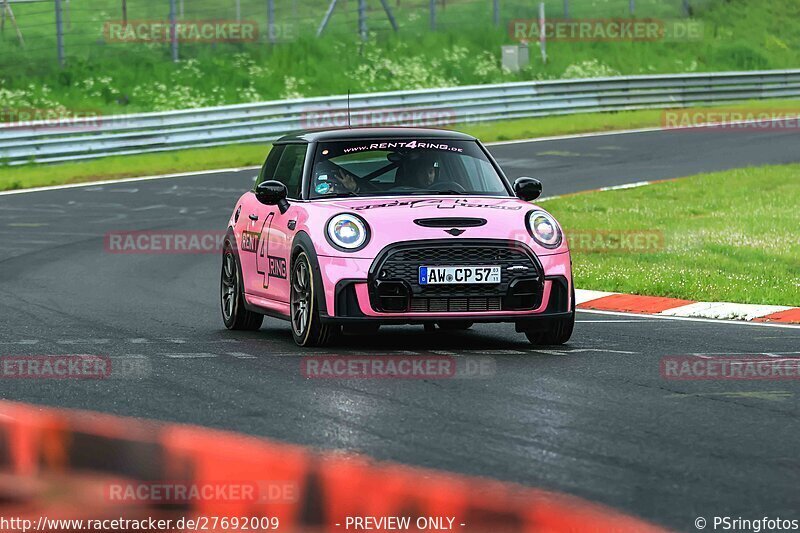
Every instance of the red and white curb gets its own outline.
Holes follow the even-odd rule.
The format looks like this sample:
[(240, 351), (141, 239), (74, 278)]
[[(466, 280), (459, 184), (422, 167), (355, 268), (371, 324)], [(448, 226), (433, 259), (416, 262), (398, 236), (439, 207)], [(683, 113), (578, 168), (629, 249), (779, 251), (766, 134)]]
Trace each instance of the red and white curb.
[(673, 298), (633, 295), (609, 292), (576, 289), (576, 301), (578, 309), (623, 312), (676, 317), (750, 321), (757, 322), (772, 322), (788, 324), (800, 324), (800, 308), (787, 306), (729, 303), (725, 302), (699, 302)]

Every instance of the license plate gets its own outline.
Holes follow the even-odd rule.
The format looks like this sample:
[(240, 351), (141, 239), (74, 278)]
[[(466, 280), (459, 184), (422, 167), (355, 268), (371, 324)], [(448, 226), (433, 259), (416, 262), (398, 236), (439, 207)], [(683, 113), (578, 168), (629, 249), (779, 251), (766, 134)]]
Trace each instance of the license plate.
[(419, 266), (419, 285), (446, 284), (497, 284), (501, 282), (501, 266), (495, 266)]

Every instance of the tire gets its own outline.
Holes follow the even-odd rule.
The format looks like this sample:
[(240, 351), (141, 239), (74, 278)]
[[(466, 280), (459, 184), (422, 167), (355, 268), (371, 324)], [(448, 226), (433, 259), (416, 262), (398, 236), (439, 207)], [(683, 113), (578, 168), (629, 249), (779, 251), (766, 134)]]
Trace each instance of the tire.
[(322, 324), (316, 298), (314, 272), (306, 251), (302, 251), (293, 259), (290, 281), (290, 318), (293, 337), (298, 346), (309, 347), (327, 345), (339, 333), (339, 327)]
[(545, 331), (526, 331), (525, 334), (528, 340), (535, 345), (560, 345), (566, 343), (570, 338), (574, 329), (575, 315), (574, 310), (569, 317), (564, 319), (560, 319), (553, 322), (551, 328)]
[(440, 329), (447, 331), (462, 331), (470, 329), (473, 326), (474, 322), (463, 320), (459, 320), (457, 321), (448, 321), (438, 322), (437, 324)]
[(562, 319), (555, 320), (551, 325), (550, 329), (543, 331), (526, 331), (525, 334), (530, 343), (537, 345), (558, 345), (565, 344), (571, 337), (574, 329), (575, 319), (575, 294), (573, 289), (571, 294), (572, 306), (571, 313), (569, 317)]
[(226, 328), (233, 330), (259, 330), (264, 318), (262, 314), (250, 311), (245, 307), (243, 287), (241, 275), (237, 257), (230, 241), (226, 239), (223, 250), (223, 256), (220, 287), (220, 300), (223, 319)]

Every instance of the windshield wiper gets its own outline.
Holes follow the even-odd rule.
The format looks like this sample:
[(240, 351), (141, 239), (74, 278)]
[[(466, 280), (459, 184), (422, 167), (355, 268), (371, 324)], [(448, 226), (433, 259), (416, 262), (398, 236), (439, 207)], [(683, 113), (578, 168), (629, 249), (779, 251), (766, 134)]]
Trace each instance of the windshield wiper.
[(432, 190), (416, 191), (405, 194), (418, 195), (455, 195), (472, 194), (476, 193), (469, 191), (458, 191), (450, 189), (451, 190)]

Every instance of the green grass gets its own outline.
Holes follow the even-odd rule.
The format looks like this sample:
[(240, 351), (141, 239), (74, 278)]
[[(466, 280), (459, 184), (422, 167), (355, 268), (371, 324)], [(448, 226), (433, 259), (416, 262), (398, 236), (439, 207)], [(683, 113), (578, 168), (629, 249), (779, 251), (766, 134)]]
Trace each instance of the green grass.
[(651, 127), (658, 127), (661, 123), (661, 110), (638, 110), (632, 111), (609, 113), (595, 113), (521, 119), (481, 124), (461, 126), (454, 128), (475, 136), (485, 142), (493, 142), (550, 136)]
[(568, 235), (585, 230), (663, 231), (664, 247), (654, 253), (582, 252), (578, 250), (573, 253), (575, 282), (581, 288), (705, 301), (726, 301), (743, 303), (800, 306), (800, 210), (797, 205), (800, 194), (800, 164), (741, 169), (694, 176), (633, 189), (577, 194), (545, 201), (544, 205), (558, 218)]
[[(106, 43), (103, 36), (104, 22), (121, 19), (119, 0), (72, 0), (65, 32), (67, 66), (61, 69), (56, 62), (53, 4), (44, 3), (15, 3), (13, 8), (27, 43), (24, 49), (19, 43), (9, 27), (0, 37), (0, 67), (8, 74), (0, 82), (0, 109), (49, 108), (63, 106), (69, 109), (107, 113), (147, 111), (311, 96), (484, 83), (622, 74), (784, 68), (800, 65), (800, 25), (791, 22), (800, 19), (800, 3), (795, 0), (691, 0), (694, 19), (705, 25), (702, 39), (692, 41), (618, 42), (549, 42), (547, 64), (543, 63), (535, 47), (531, 47), (531, 66), (516, 74), (500, 69), (500, 46), (514, 42), (508, 31), (509, 21), (536, 17), (536, 3), (525, 0), (502, 0), (501, 25), (493, 26), (490, 0), (448, 0), (445, 8), (439, 7), (437, 32), (430, 32), (426, 2), (390, 2), (400, 25), (400, 32), (392, 33), (377, 1), (369, 1), (369, 41), (361, 44), (357, 36), (355, 2), (340, 2), (327, 33), (318, 39), (314, 35), (328, 0), (275, 0), (277, 26), (289, 29), (289, 41), (273, 45), (262, 41), (254, 43), (181, 45), (179, 64), (171, 62), (168, 44)], [(570, 0), (572, 18), (628, 17), (628, 0)], [(184, 20), (234, 17), (234, 3), (211, 0), (187, 0)], [(636, 17), (681, 18), (681, 0), (637, 0)], [(165, 19), (168, 2), (128, 1), (128, 19)], [(242, 0), (242, 19), (258, 21), (262, 36), (266, 34), (265, 0)], [(563, 0), (546, 0), (548, 17), (563, 17)]]

